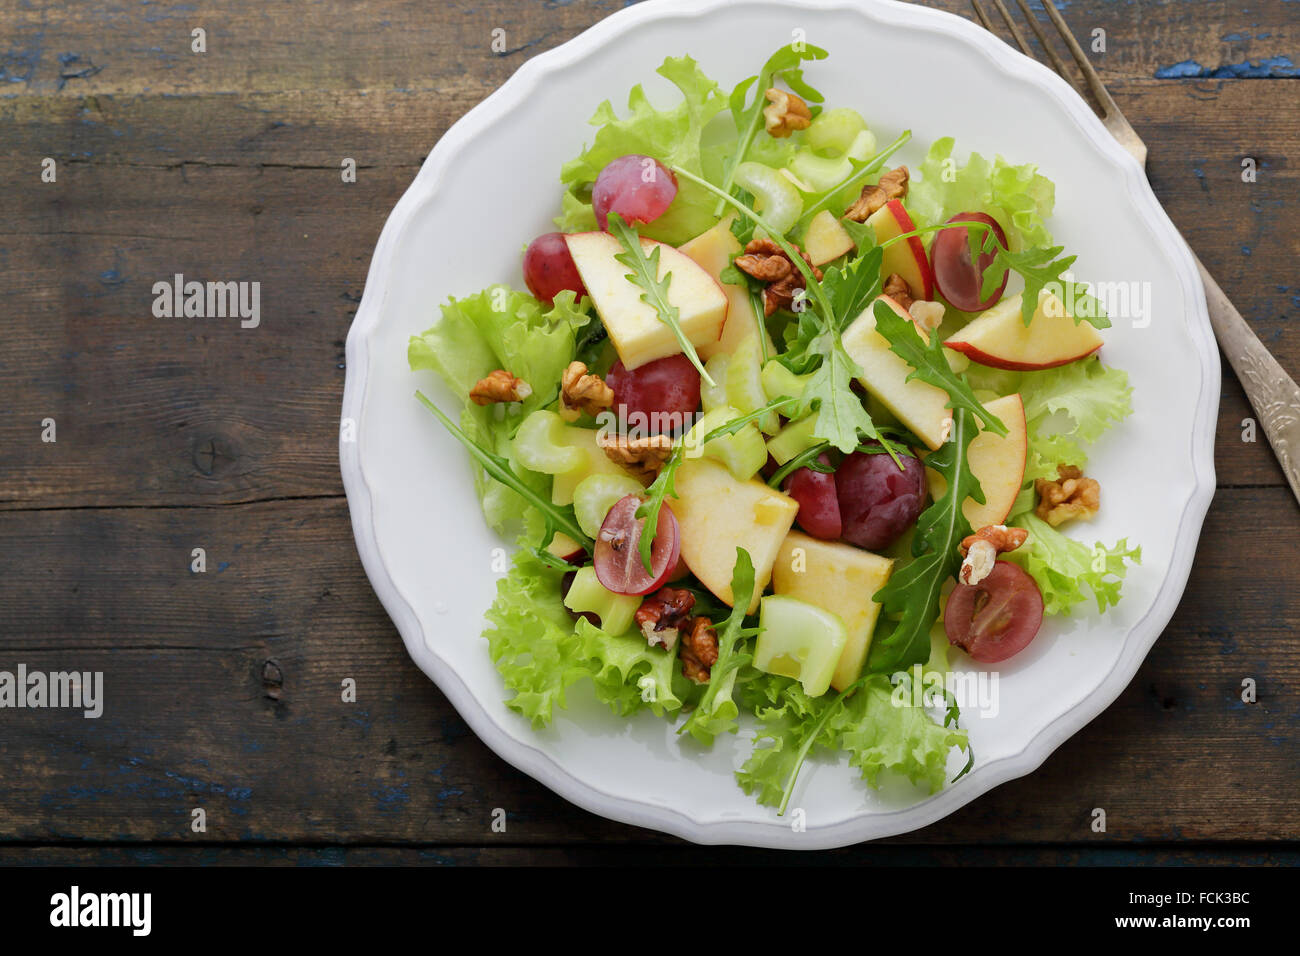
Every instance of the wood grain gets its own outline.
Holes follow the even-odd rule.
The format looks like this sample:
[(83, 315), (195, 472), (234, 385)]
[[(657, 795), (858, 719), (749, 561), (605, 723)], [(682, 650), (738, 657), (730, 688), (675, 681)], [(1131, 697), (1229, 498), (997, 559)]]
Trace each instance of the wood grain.
[[(110, 1), (93, 5), (9, 4), (0, 16), (0, 286), (5, 292), (5, 342), (0, 364), (0, 668), (103, 670), (110, 699), (99, 721), (57, 711), (5, 711), (0, 721), (0, 863), (513, 863), (690, 862), (692, 851), (667, 837), (601, 820), (574, 808), (493, 756), (410, 661), (356, 560), (336, 459), (344, 342), (381, 224), (440, 135), (530, 57), (568, 39), (623, 4), (616, 2), (436, 4), (405, 0), (344, 6), (237, 0), (202, 5)], [(1241, 441), (1250, 410), (1235, 379), (1225, 374), (1216, 453), (1219, 486), (1184, 601), (1164, 635), (1118, 701), (1029, 776), (1001, 787), (944, 821), (905, 838), (827, 855), (834, 862), (1136, 862), (1135, 847), (1158, 847), (1164, 861), (1294, 863), (1294, 790), (1300, 775), (1300, 676), (1296, 506), (1264, 441)], [(1108, 49), (1092, 58), (1150, 149), (1148, 169), (1156, 196), (1283, 366), (1299, 370), (1296, 206), (1300, 108), (1293, 73), (1300, 27), (1289, 4), (1072, 1), (1064, 12), (1081, 37), (1105, 29)], [(153, 318), (151, 285), (174, 274), (261, 282), (263, 323)], [(748, 863), (799, 858), (737, 850), (726, 858)], [(191, 548), (207, 549), (207, 573), (189, 572)], [(208, 811), (208, 833), (189, 830), (191, 808)], [(191, 53), (191, 28), (207, 30), (208, 53)], [(1090, 832), (1090, 811), (1107, 808), (1108, 832)], [(339, 699), (344, 677), (358, 681), (359, 703)], [(489, 829), (493, 808), (508, 810), (507, 834)], [(39, 181), (44, 157), (58, 161), (57, 183)], [(1241, 703), (1241, 681), (1258, 681), (1258, 703)], [(1241, 159), (1257, 160), (1258, 182), (1241, 182)], [(43, 418), (57, 419), (58, 442), (40, 441)], [(357, 183), (341, 182), (342, 158), (357, 160)], [(505, 29), (505, 53), (490, 50), (493, 28)], [(964, 15), (966, 2), (934, 4)]]

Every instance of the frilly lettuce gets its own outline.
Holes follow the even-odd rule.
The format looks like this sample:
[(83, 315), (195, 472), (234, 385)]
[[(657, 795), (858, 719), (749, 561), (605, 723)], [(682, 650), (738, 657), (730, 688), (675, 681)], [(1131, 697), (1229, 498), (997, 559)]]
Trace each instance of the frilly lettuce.
[[(894, 699), (894, 692), (885, 674), (869, 678), (857, 691), (840, 703), (812, 743), (810, 753), (828, 749), (848, 751), (851, 765), (857, 768), (869, 786), (876, 787), (883, 772), (897, 773), (935, 793), (946, 781), (948, 756), (953, 747), (968, 748), (967, 731), (942, 725), (924, 708)], [(764, 805), (778, 806), (807, 736), (815, 731), (827, 707), (835, 706), (833, 697), (809, 698), (796, 681), (762, 675), (744, 684), (744, 699), (754, 710), (760, 722), (753, 753), (736, 775), (741, 787)]]
[[(595, 229), (595, 221), (587, 195), (602, 168), (613, 159), (630, 154), (649, 155), (667, 166), (678, 166), (702, 176), (701, 140), (705, 125), (727, 106), (727, 99), (718, 86), (700, 70), (695, 60), (688, 56), (667, 58), (656, 71), (676, 86), (683, 98), (677, 105), (662, 111), (651, 104), (640, 84), (629, 93), (628, 115), (620, 119), (608, 99), (601, 104), (590, 121), (598, 129), (592, 145), (562, 167), (561, 181), (568, 189), (556, 224), (562, 231), (571, 232)], [(677, 195), (667, 212), (654, 222), (638, 226), (639, 233), (677, 246), (714, 225), (713, 198), (697, 185), (679, 180)]]
[(906, 205), (918, 225), (939, 224), (958, 212), (975, 211), (987, 213), (1004, 227), (1012, 250), (1052, 246), (1051, 235), (1043, 221), (1051, 215), (1054, 204), (1054, 184), (1036, 171), (1034, 164), (1012, 165), (999, 156), (991, 163), (978, 153), (971, 153), (964, 165), (958, 167), (952, 156), (954, 141), (950, 136), (934, 142), (920, 167), (921, 179), (910, 184)]
[(678, 655), (658, 647), (651, 647), (639, 632), (632, 631), (623, 635), (611, 635), (582, 618), (577, 623), (577, 633), (582, 642), (582, 652), (589, 661), (597, 697), (619, 715), (628, 715), (647, 705), (657, 716), (666, 716), (680, 710), (683, 703), (674, 686)]
[(592, 679), (596, 697), (619, 715), (627, 715), (647, 706), (657, 715), (670, 716), (682, 708), (682, 700), (674, 686), (678, 655), (648, 646), (640, 634), (611, 635), (582, 619), (575, 623), (561, 602), (561, 580), (564, 572), (543, 562), (530, 548), (522, 548), (516, 555), (510, 572), (498, 582), (496, 599), (486, 615), (490, 627), (485, 633), (491, 656), (508, 690), (514, 692), (507, 705), (542, 728), (552, 721), (555, 707), (566, 707), (566, 690), (584, 679)]
[(1025, 491), (1017, 501), (1008, 524), (1023, 528), (1029, 532), (1027, 542), (1015, 551), (1006, 554), (1005, 558), (1019, 565), (1035, 579), (1043, 595), (1045, 615), (1070, 614), (1073, 607), (1091, 595), (1096, 601), (1099, 612), (1119, 602), (1127, 563), (1141, 564), (1141, 547), (1128, 548), (1127, 539), (1122, 539), (1110, 548), (1097, 541), (1092, 547), (1069, 537), (1033, 514), (1033, 491)]
[[(408, 344), (408, 362), (412, 370), (433, 370), (463, 404), (459, 423), (470, 439), (486, 449), (510, 459), (515, 473), (544, 493), (548, 478), (528, 472), (513, 461), (510, 440), (525, 415), (556, 400), (561, 374), (575, 353), (577, 332), (591, 319), (575, 302), (573, 292), (562, 292), (549, 310), (530, 295), (499, 284), (462, 299), (451, 298), (442, 308), (440, 320), (423, 334), (411, 337)], [(508, 369), (534, 389), (516, 414), (499, 414), (506, 406), (479, 407), (468, 401), (469, 391), (477, 381), (499, 368)], [(519, 495), (488, 477), (475, 465), (476, 484), (488, 523), (500, 532), (526, 509)]]
[(507, 706), (531, 720), (536, 728), (550, 724), (555, 706), (565, 707), (565, 691), (576, 682), (593, 674), (588, 655), (590, 647), (575, 631), (574, 623), (562, 603), (560, 586), (563, 571), (546, 564), (529, 549), (517, 551), (511, 571), (497, 582), (497, 597), (485, 615), (490, 627), (483, 633), (488, 642), (490, 655), (507, 688), (514, 693)]

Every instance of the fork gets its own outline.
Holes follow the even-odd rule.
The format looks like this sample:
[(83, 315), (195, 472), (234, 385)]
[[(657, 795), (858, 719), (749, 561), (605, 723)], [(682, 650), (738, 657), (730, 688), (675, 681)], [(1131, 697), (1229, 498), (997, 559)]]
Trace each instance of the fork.
[[(1278, 460), (1294, 495), (1300, 501), (1300, 463), (1293, 457), (1300, 448), (1300, 389), (1264, 346), (1193, 251), (1205, 292), (1209, 316), (1218, 342), (1243, 387)], [(1078, 66), (1100, 108), (1103, 125), (1146, 171), (1147, 148), (1118, 107), (1052, 1), (1043, 0), (1043, 7)], [(1025, 0), (1016, 0), (1054, 71), (1080, 92)], [(1022, 31), (1018, 28), (1003, 0), (991, 0), (1019, 49), (1029, 57), (1036, 58)], [(981, 0), (970, 0), (976, 16), (985, 29), (998, 36)]]

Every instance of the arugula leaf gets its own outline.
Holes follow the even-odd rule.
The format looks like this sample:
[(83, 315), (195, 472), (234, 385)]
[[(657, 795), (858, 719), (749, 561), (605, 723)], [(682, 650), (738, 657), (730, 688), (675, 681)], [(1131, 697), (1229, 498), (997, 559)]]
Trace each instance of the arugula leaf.
[(803, 467), (807, 467), (815, 471), (826, 473), (832, 473), (833, 469), (825, 468), (818, 460), (820, 455), (828, 450), (831, 446), (828, 441), (822, 441), (804, 450), (792, 458), (774, 472), (766, 483), (771, 487), (779, 489), (786, 477)]
[(701, 700), (678, 730), (679, 734), (687, 732), (703, 744), (710, 745), (719, 733), (737, 731), (738, 707), (732, 695), (737, 673), (742, 666), (752, 662), (752, 654), (741, 652), (742, 641), (756, 632), (743, 628), (743, 621), (754, 595), (755, 575), (751, 558), (746, 549), (737, 547), (732, 579), (733, 610), (718, 631), (718, 658), (711, 668), (709, 680)]
[[(759, 73), (737, 83), (727, 102), (738, 134), (738, 141), (725, 166), (721, 186), (723, 192), (730, 192), (733, 188), (736, 169), (746, 158), (753, 140), (763, 125), (763, 111), (766, 90), (772, 87), (777, 80), (782, 80), (806, 101), (813, 103), (822, 103), (822, 95), (804, 81), (801, 65), (804, 61), (819, 60), (829, 56), (826, 50), (804, 43), (791, 43), (778, 49), (767, 61)], [(714, 209), (715, 217), (721, 215), (724, 205), (719, 200)], [(748, 98), (753, 88), (753, 99)]]
[(914, 323), (904, 319), (885, 303), (877, 302), (874, 308), (877, 331), (890, 343), (890, 349), (914, 369), (906, 380), (919, 379), (944, 390), (949, 396), (949, 408), (966, 410), (980, 419), (985, 429), (1001, 436), (1008, 434), (1006, 426), (983, 407), (968, 384), (954, 372), (942, 353), (942, 345), (937, 334), (931, 335), (928, 346), (921, 338)]
[(466, 449), (490, 476), (513, 490), (540, 513), (545, 522), (545, 533), (539, 547), (545, 548), (559, 530), (570, 537), (590, 554), (593, 549), (593, 543), (582, 531), (577, 522), (571, 506), (559, 507), (529, 486), (516, 475), (507, 459), (484, 449), (474, 442), (429, 399), (417, 389), (415, 396)]
[(677, 497), (674, 484), (675, 474), (684, 459), (684, 443), (679, 442), (647, 490), (647, 495), (633, 517), (645, 519), (638, 548), (645, 569), (648, 573), (652, 572), (652, 547), (657, 531), (657, 524), (664, 501), (667, 497)]
[(842, 331), (848, 323), (862, 313), (881, 292), (881, 265), (884, 251), (879, 247), (873, 245), (845, 264), (826, 269), (822, 283), (832, 306), (837, 331)]
[(926, 467), (935, 469), (946, 481), (946, 492), (923, 512), (916, 523), (912, 548), (913, 560), (902, 566), (876, 594), (874, 599), (882, 605), (881, 620), (897, 616), (897, 623), (888, 635), (875, 637), (868, 655), (868, 672), (889, 673), (929, 660), (931, 626), (937, 617), (941, 590), (946, 580), (954, 575), (961, 561), (957, 546), (972, 530), (961, 508), (967, 496), (982, 504), (985, 500), (982, 489), (969, 468), (969, 446), (978, 431), (966, 407), (956, 407), (954, 411), (951, 439), (926, 458)]
[(638, 233), (616, 213), (611, 212), (608, 217), (608, 231), (618, 240), (624, 251), (615, 257), (617, 261), (632, 270), (625, 278), (642, 290), (641, 300), (655, 309), (660, 320), (670, 327), (682, 351), (695, 367), (705, 382), (711, 386), (715, 384), (707, 372), (693, 345), (682, 330), (679, 309), (669, 301), (669, 289), (672, 277), (671, 272), (665, 274), (662, 280), (658, 279), (661, 247), (656, 244), (648, 256), (641, 245)]
[(877, 429), (861, 400), (851, 387), (851, 382), (863, 372), (843, 348), (838, 334), (828, 331), (819, 336), (815, 344), (823, 356), (821, 364), (813, 373), (807, 384), (802, 397), (802, 409), (808, 410), (817, 405), (817, 421), (813, 437), (824, 438), (843, 453), (851, 452), (860, 444), (862, 434), (871, 439), (878, 437)]
[(701, 447), (716, 439), (735, 434), (742, 430), (746, 425), (765, 417), (772, 412), (779, 412), (789, 407), (799, 403), (799, 399), (787, 396), (780, 396), (752, 412), (734, 418), (707, 433), (699, 443)]
[(1085, 320), (1098, 329), (1108, 328), (1111, 324), (1100, 301), (1092, 295), (1087, 284), (1067, 279), (1064, 275), (1078, 257), (1072, 255), (1059, 258), (1065, 247), (1032, 248), (1019, 252), (1012, 252), (997, 246), (994, 259), (984, 273), (981, 297), (987, 297), (995, 291), (1001, 280), (1001, 274), (1006, 269), (1014, 270), (1023, 277), (1026, 286), (1022, 295), (1022, 317), (1025, 327), (1029, 326), (1038, 307), (1040, 293), (1050, 284), (1059, 289), (1062, 301), (1073, 301), (1075, 310), (1073, 317), (1076, 325)]

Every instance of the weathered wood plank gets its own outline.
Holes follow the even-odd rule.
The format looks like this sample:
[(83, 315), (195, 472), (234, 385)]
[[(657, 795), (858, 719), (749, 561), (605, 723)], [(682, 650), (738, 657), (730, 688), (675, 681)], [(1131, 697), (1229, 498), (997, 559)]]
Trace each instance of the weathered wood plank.
[[(0, 16), (8, 46), (0, 58), (0, 78), (23, 90), (72, 96), (105, 93), (173, 93), (291, 89), (445, 89), (483, 82), (497, 86), (525, 59), (565, 41), (624, 5), (620, 0), (586, 0), (489, 5), (439, 4), (435, 8), (416, 0), (334, 7), (275, 0), (259, 3), (224, 2), (195, 9), (190, 4), (109, 2), (93, 5), (12, 4)], [(1106, 49), (1092, 57), (1108, 78), (1174, 76), (1217, 70), (1228, 76), (1294, 76), (1297, 24), (1284, 3), (1266, 3), (1248, 8), (1223, 0), (1164, 0), (1131, 5), (1095, 0), (1076, 0), (1062, 5), (1071, 27), (1085, 40), (1098, 28), (1106, 30)], [(969, 17), (971, 8), (964, 0), (942, 0), (929, 4)], [(192, 52), (192, 29), (206, 29), (206, 53)], [(499, 52), (493, 51), (494, 30), (503, 30)]]
[(325, 847), (303, 846), (269, 847), (185, 847), (165, 845), (82, 847), (0, 847), (0, 867), (101, 866), (166, 867), (177, 866), (561, 866), (636, 867), (653, 866), (715, 867), (723, 863), (736, 866), (924, 866), (947, 867), (1000, 866), (1211, 866), (1293, 867), (1300, 863), (1300, 851), (1263, 845), (1174, 847), (1164, 846), (1103, 846), (1017, 847), (898, 845), (881, 843), (813, 853), (712, 846), (704, 856), (697, 847), (673, 843), (645, 845), (587, 846), (495, 846)]
[[(6, 710), (0, 744), (0, 840), (47, 843), (81, 839), (190, 843), (242, 840), (265, 842), (495, 844), (489, 825), (493, 807), (508, 809), (510, 845), (656, 841), (649, 833), (594, 820), (494, 758), (408, 659), (352, 554), (346, 507), (340, 500), (279, 502), (219, 508), (73, 510), (0, 514), (0, 614), (7, 636), (0, 668), (103, 670), (109, 703), (98, 721), (59, 711)], [(906, 842), (1123, 844), (1136, 841), (1297, 839), (1293, 786), (1300, 764), (1300, 663), (1294, 565), (1277, 559), (1300, 548), (1288, 490), (1222, 490), (1213, 508), (1184, 604), (1136, 678), (1115, 704), (1028, 778), (1008, 784)], [(208, 810), (208, 833), (191, 834), (188, 813), (196, 805)], [(361, 702), (342, 704), (338, 688), (343, 677), (356, 678)], [(1259, 704), (1241, 704), (1239, 687), (1246, 676), (1259, 682)], [(1089, 813), (1098, 806), (1108, 809), (1108, 834), (1091, 834)], [(190, 548), (207, 548), (208, 573), (189, 573)]]

